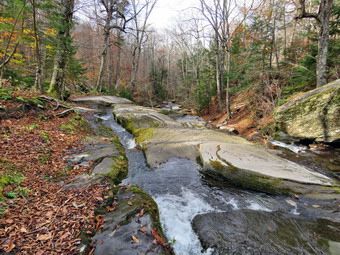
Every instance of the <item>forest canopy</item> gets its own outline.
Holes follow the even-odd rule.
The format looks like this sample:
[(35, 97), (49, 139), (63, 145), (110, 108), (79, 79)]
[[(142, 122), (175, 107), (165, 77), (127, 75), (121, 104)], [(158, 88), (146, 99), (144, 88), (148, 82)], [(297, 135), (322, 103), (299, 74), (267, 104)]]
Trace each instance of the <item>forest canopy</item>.
[(330, 0), (313, 1), (259, 0), (248, 1), (230, 0), (198, 0), (196, 5), (183, 11), (184, 20), (179, 18), (175, 24), (163, 31), (155, 30), (149, 20), (157, 5), (157, 0), (4, 0), (0, 5), (0, 74), (3, 82), (10, 81), (11, 86), (25, 90), (35, 90), (61, 98), (67, 98), (70, 93), (103, 93), (122, 96), (153, 106), (157, 101), (171, 99), (193, 107), (198, 111), (205, 111), (213, 102), (217, 101), (219, 111), (226, 111), (231, 118), (230, 98), (237, 93), (249, 90), (256, 95), (255, 101), (260, 102), (259, 110), (268, 113), (281, 101), (292, 94), (309, 90), (333, 80), (339, 78), (339, 21), (340, 7), (339, 2)]

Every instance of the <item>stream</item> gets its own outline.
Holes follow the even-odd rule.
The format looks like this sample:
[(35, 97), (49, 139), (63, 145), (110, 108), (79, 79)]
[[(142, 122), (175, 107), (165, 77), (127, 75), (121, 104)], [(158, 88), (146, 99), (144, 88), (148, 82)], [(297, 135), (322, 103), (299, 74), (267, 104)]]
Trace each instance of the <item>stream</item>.
[[(314, 211), (308, 211), (302, 204), (310, 201), (301, 201), (301, 203), (287, 203), (287, 197), (270, 195), (239, 189), (226, 185), (222, 185), (200, 174), (200, 165), (195, 162), (182, 158), (172, 158), (152, 171), (147, 165), (143, 151), (137, 149), (134, 137), (116, 122), (111, 110), (107, 110), (101, 114), (94, 115), (101, 123), (113, 130), (118, 136), (125, 149), (129, 164), (128, 176), (122, 183), (137, 185), (151, 196), (158, 205), (164, 232), (169, 240), (173, 242), (173, 246), (177, 255), (220, 254), (270, 254), (268, 253), (254, 253), (237, 248), (235, 251), (217, 250), (208, 247), (204, 242), (212, 242), (201, 237), (205, 235), (210, 236), (203, 232), (200, 239), (197, 234), (200, 230), (194, 232), (193, 221), (196, 215), (202, 216), (206, 214), (212, 217), (219, 217), (227, 212), (232, 213), (243, 211), (248, 212), (258, 212), (262, 213), (279, 212), (292, 217), (297, 217), (301, 214), (308, 214), (312, 219)], [(323, 232), (329, 232), (326, 228), (319, 233), (325, 241), (322, 247), (314, 253), (308, 246), (299, 247), (299, 250), (290, 249), (291, 253), (281, 252), (280, 247), (274, 249), (272, 254), (340, 254), (340, 235), (333, 239)], [(196, 229), (207, 220), (196, 216), (195, 223)], [(287, 240), (282, 240), (282, 243), (289, 243), (287, 236)], [(325, 224), (332, 225), (327, 220)], [(303, 239), (300, 243), (306, 242)], [(213, 223), (210, 228), (214, 228)], [(251, 218), (251, 215), (246, 217)]]

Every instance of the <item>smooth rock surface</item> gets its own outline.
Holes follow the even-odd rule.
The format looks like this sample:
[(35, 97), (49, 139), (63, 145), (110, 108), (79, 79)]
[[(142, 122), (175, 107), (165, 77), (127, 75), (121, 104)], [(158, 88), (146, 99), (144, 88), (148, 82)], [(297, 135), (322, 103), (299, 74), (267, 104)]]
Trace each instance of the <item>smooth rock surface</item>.
[(71, 161), (76, 162), (82, 161), (86, 161), (97, 160), (101, 158), (111, 156), (115, 156), (119, 155), (119, 153), (112, 143), (111, 145), (110, 143), (110, 147), (98, 149), (87, 151), (81, 152), (83, 153), (73, 155)]
[(239, 211), (201, 214), (195, 217), (193, 221), (193, 228), (198, 235), (204, 248), (214, 248), (213, 254), (242, 254), (246, 255), (261, 254), (281, 255), (300, 254), (326, 254), (337, 255), (340, 249), (340, 223), (318, 218), (306, 218), (290, 214), (286, 214), (277, 212), (269, 212), (246, 210), (237, 210)]
[(112, 158), (106, 157), (97, 165), (96, 165), (92, 171), (92, 173), (97, 174), (107, 174), (112, 169), (112, 165), (113, 165), (115, 161)]
[[(158, 254), (167, 255), (173, 254), (172, 249), (165, 249), (157, 243), (153, 242), (154, 238), (151, 232), (156, 223), (151, 219), (151, 215), (147, 213), (148, 208), (143, 207), (149, 205), (145, 198), (136, 193), (132, 193), (128, 190), (120, 190), (117, 194), (115, 204), (117, 205), (115, 210), (105, 215), (103, 229), (97, 232), (93, 239), (96, 244), (95, 255), (136, 255), (147, 254), (154, 255)], [(145, 210), (144, 216), (140, 217), (135, 216), (143, 209)], [(136, 239), (133, 241), (133, 235)]]
[(180, 127), (181, 125), (169, 117), (154, 110), (150, 108), (135, 105), (119, 104), (115, 104), (113, 112), (116, 118), (130, 131), (134, 129), (146, 128), (161, 127)]
[[(128, 130), (134, 134), (137, 142), (144, 149), (148, 164), (153, 168), (157, 167), (161, 164), (172, 158), (184, 158), (195, 161), (199, 159), (203, 165), (203, 171), (214, 172), (215, 176), (219, 175), (237, 185), (244, 180), (248, 180), (248, 183), (243, 181), (243, 187), (257, 190), (271, 193), (275, 191), (275, 185), (279, 186), (283, 193), (302, 192), (306, 190), (300, 184), (327, 186), (335, 185), (334, 181), (324, 175), (315, 172), (309, 169), (272, 154), (264, 148), (255, 145), (242, 138), (230, 135), (220, 132), (206, 129), (186, 128), (179, 123), (164, 115), (152, 109), (131, 104), (122, 104), (118, 103), (114, 105), (113, 113), (118, 121)], [(250, 183), (253, 179), (256, 180), (257, 184)], [(232, 172), (230, 169), (239, 171)]]
[(113, 96), (90, 96), (88, 97), (82, 97), (73, 99), (72, 101), (77, 102), (87, 103), (92, 104), (101, 104), (105, 105), (120, 104), (129, 104), (133, 103), (129, 100), (124, 98)]
[(284, 159), (271, 153), (260, 147), (250, 144), (222, 144), (219, 142), (210, 142), (208, 143), (203, 143), (199, 145), (200, 154), (204, 165), (211, 165), (211, 161), (218, 162), (226, 168), (231, 166), (240, 169), (246, 170), (279, 179), (288, 180), (301, 183), (325, 185), (332, 185), (332, 180), (329, 178), (319, 173), (313, 172), (310, 170), (293, 162)]
[(310, 139), (323, 142), (336, 142), (340, 141), (340, 79), (337, 80), (314, 90), (294, 96), (281, 106), (276, 109), (274, 116), (276, 122), (281, 130), (290, 136), (299, 138)]

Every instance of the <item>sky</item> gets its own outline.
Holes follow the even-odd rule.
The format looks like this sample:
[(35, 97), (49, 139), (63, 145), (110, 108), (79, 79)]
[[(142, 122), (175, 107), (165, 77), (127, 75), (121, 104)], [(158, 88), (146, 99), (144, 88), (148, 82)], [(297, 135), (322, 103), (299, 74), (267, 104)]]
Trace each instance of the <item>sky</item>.
[(184, 12), (184, 10), (197, 4), (198, 0), (158, 0), (158, 1), (152, 13), (149, 18), (149, 22), (155, 29), (159, 30), (163, 30), (170, 27), (175, 24), (175, 23)]

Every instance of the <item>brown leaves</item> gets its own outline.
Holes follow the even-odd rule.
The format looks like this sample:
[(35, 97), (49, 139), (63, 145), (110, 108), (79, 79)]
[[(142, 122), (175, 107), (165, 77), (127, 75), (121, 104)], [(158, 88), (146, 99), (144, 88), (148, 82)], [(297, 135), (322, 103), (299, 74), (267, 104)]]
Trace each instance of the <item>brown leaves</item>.
[(5, 249), (4, 250), (5, 252), (9, 252), (13, 250), (16, 246), (14, 243), (9, 243), (11, 244), (5, 245)]
[(140, 240), (133, 235), (131, 237), (133, 242), (138, 243), (140, 243)]
[(43, 235), (38, 235), (37, 240), (41, 241), (45, 241), (53, 238), (52, 237), (50, 234), (45, 234)]
[[(86, 173), (90, 169), (89, 165), (77, 167), (66, 172), (67, 166), (63, 159), (67, 154), (69, 148), (76, 148), (81, 140), (81, 136), (77, 134), (65, 134), (59, 130), (60, 125), (67, 123), (72, 116), (61, 118), (52, 118), (47, 121), (42, 121), (36, 113), (29, 113), (19, 119), (0, 120), (0, 127), (6, 126), (10, 132), (6, 133), (6, 139), (0, 139), (0, 157), (13, 165), (13, 169), (23, 172), (26, 180), (19, 185), (33, 191), (25, 198), (20, 197), (11, 203), (6, 204), (6, 210), (0, 221), (1, 226), (0, 233), (0, 252), (13, 252), (17, 254), (47, 254), (51, 255), (64, 254), (78, 254), (77, 249), (80, 241), (79, 234), (84, 229), (101, 229), (103, 221), (101, 217), (94, 217), (94, 210), (99, 203), (103, 201), (103, 195), (109, 188), (98, 183), (88, 186), (86, 190), (76, 189), (65, 190), (58, 182), (62, 180), (68, 182), (74, 175)], [(27, 127), (35, 125), (34, 129), (28, 131)], [(40, 112), (39, 115), (50, 114), (47, 112)], [(43, 134), (50, 139), (44, 140)]]
[(156, 229), (152, 229), (152, 231), (151, 232), (155, 239), (157, 243), (161, 245), (162, 246), (166, 246), (168, 245), (164, 240), (158, 233)]

